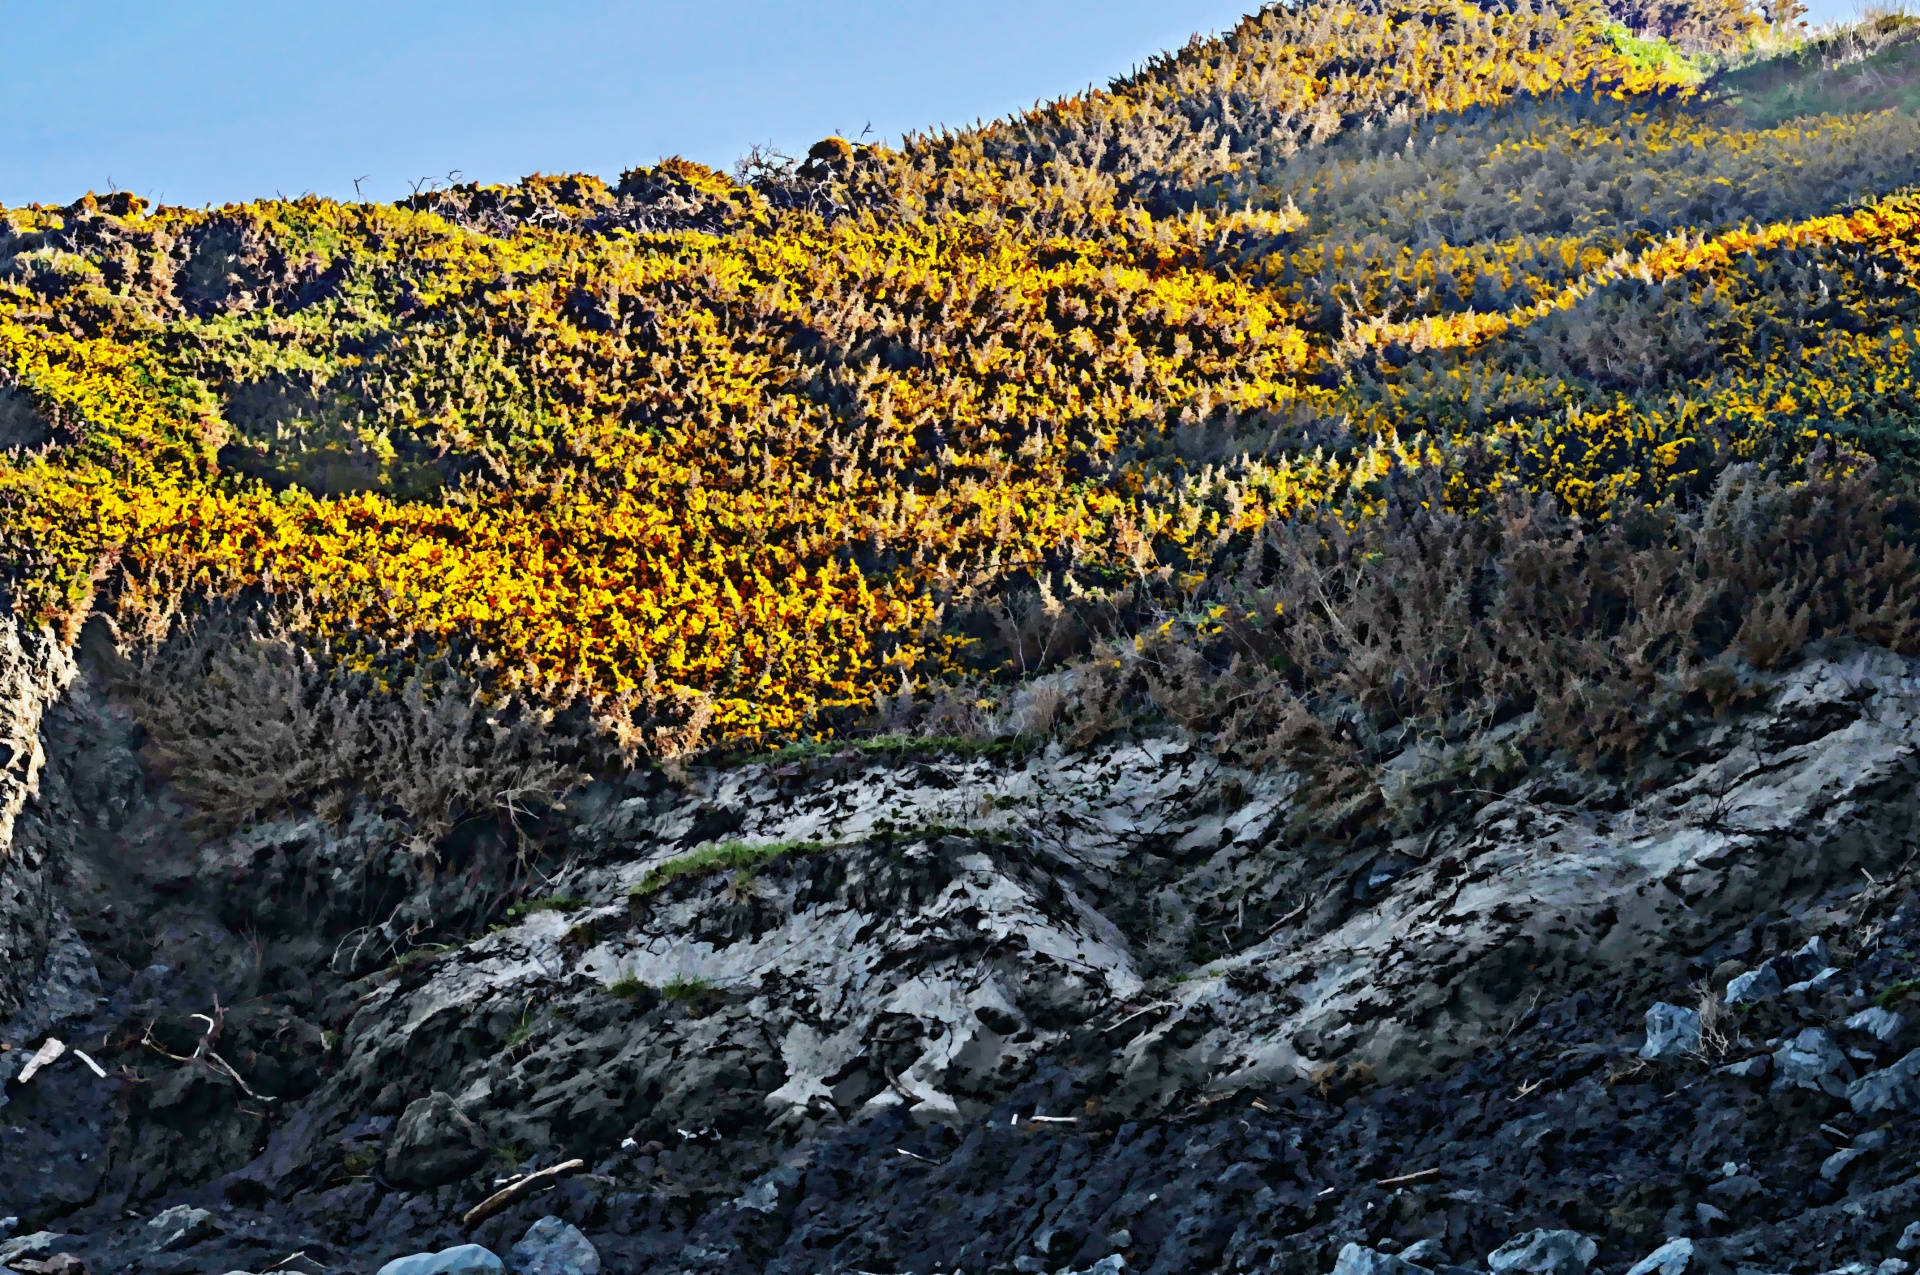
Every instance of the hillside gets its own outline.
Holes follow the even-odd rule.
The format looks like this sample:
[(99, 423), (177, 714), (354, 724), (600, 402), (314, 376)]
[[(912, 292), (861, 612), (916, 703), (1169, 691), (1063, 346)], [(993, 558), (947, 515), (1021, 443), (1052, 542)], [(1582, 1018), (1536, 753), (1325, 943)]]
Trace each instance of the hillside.
[[(1594, 1251), (1523, 1270), (1622, 1269), (1669, 1239), (1698, 1245), (1679, 1270), (1826, 1271), (1893, 1258), (1920, 1191), (1903, 1134), (1920, 1102), (1899, 1008), (1915, 987), (1920, 677), (1920, 21), (1892, 12), (1807, 36), (1731, 5), (1327, 1), (1269, 8), (1103, 88), (973, 128), (746, 158), (731, 176), (676, 157), (625, 172), (426, 189), (393, 206), (306, 198), (184, 210), (116, 192), (0, 216), (0, 1079), (0, 1212), (102, 1270), (262, 1269), (297, 1249), (328, 1272), (477, 1236), (503, 1253), (538, 1216), (565, 1216), (622, 1271), (1226, 1270), (1395, 1275), (1478, 1262), (1515, 1236), (1579, 1231)], [(459, 1221), (495, 1184), (578, 1157), (584, 1172), (483, 1224)], [(1691, 1047), (1640, 1054), (1655, 1001), (1705, 1013)], [(53, 1033), (93, 1059), (19, 1079)], [(140, 1228), (167, 1204), (209, 1213), (163, 1243)], [(1736, 976), (1782, 981), (1739, 1006)]]

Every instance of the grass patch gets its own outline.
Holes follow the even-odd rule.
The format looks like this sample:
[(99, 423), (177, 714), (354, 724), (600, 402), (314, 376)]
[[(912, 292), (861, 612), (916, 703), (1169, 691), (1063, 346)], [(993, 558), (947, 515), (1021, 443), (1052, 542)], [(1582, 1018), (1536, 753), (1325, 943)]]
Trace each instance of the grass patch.
[[(682, 878), (724, 871), (732, 871), (734, 888), (744, 888), (764, 866), (793, 853), (811, 854), (854, 846), (861, 842), (826, 843), (807, 839), (757, 843), (730, 841), (705, 846), (651, 868), (629, 894), (630, 899), (645, 899)], [(983, 829), (941, 824), (928, 824), (897, 828), (884, 820), (877, 820), (869, 840), (886, 838), (895, 843), (929, 841), (946, 836), (957, 836), (1001, 845), (1011, 839), (1003, 829)]]
[(535, 913), (552, 911), (557, 912), (574, 911), (587, 905), (585, 900), (570, 896), (552, 896), (544, 898), (525, 900), (508, 908), (506, 915), (514, 921)]
[(522, 1019), (509, 1033), (505, 1042), (508, 1049), (513, 1049), (525, 1044), (531, 1039), (534, 1030), (533, 1015), (528, 1011), (523, 1013)]
[(617, 998), (631, 1000), (639, 998), (647, 989), (646, 985), (636, 976), (631, 973), (625, 973), (608, 985), (607, 992)]
[(1890, 1008), (1916, 993), (1920, 993), (1920, 979), (1910, 979), (1895, 983), (1884, 989), (1875, 997), (1875, 1004), (1882, 1008)]
[(410, 949), (395, 959), (389, 968), (394, 972), (400, 972), (424, 962), (432, 962), (452, 950), (445, 944), (425, 944)]
[(712, 983), (700, 978), (688, 978), (677, 975), (661, 989), (663, 997), (670, 1002), (685, 1004), (702, 1002), (714, 995), (717, 990)]
[(723, 842), (703, 847), (649, 869), (629, 897), (644, 898), (685, 877), (725, 870), (734, 872), (737, 880), (743, 883), (766, 864), (794, 852), (810, 853), (829, 848), (822, 843), (811, 841), (788, 840), (767, 843)]

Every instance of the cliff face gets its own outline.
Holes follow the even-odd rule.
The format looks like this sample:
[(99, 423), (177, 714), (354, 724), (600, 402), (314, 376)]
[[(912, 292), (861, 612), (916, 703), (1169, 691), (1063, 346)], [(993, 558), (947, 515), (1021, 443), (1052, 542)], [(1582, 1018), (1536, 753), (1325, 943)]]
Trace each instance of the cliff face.
[(46, 954), (56, 898), (46, 850), (32, 838), (15, 836), (20, 813), (35, 792), (45, 757), (41, 736), (42, 715), (72, 680), (76, 668), (72, 658), (50, 632), (29, 630), (13, 620), (0, 621), (0, 1017), (18, 1011), (26, 988), (36, 975)]
[[(1912, 974), (1920, 665), (1869, 647), (1832, 647), (1760, 686), (1760, 708), (1700, 725), (1634, 776), (1605, 779), (1553, 761), (1520, 770), (1496, 793), (1451, 780), (1460, 756), (1409, 754), (1394, 792), (1451, 791), (1395, 840), (1357, 847), (1314, 833), (1298, 775), (1238, 771), (1176, 733), (1020, 756), (833, 756), (790, 765), (602, 776), (550, 817), (461, 829), (435, 860), (378, 809), (266, 819), (219, 837), (196, 829), (191, 806), (141, 760), (140, 735), (103, 676), (18, 642), (9, 685), (40, 719), (20, 775), (9, 861), (23, 972), (0, 1036), (8, 1135), (0, 1144), (0, 1207), (106, 1270), (262, 1269), (296, 1249), (346, 1270), (473, 1238), (504, 1252), (535, 1217), (565, 1215), (622, 1271), (1072, 1269), (1118, 1254), (1135, 1270), (1325, 1270), (1347, 1242), (1395, 1248), (1429, 1237), (1461, 1263), (1535, 1227), (1580, 1229), (1620, 1264), (1677, 1234), (1761, 1270), (1891, 1255), (1920, 1185), (1911, 1151), (1867, 1136), (1904, 1109), (1904, 1027), (1859, 1016)], [(1694, 1005), (1742, 971), (1802, 985), (1714, 1015), (1692, 1049), (1641, 1058), (1650, 1004)], [(501, 1179), (577, 1157), (585, 1170), (469, 1229), (460, 1217)], [(191, 1239), (160, 1252), (143, 1219), (177, 1203), (210, 1211)], [(69, 1052), (22, 1084), (23, 1063), (51, 1035), (87, 1053), (106, 1078)], [(1512, 727), (1469, 745), (1497, 753)]]

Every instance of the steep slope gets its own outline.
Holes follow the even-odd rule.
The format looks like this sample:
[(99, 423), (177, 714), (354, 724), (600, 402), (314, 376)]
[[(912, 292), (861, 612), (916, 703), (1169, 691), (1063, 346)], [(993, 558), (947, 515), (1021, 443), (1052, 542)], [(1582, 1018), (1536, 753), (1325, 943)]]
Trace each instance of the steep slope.
[[(1613, 1271), (1680, 1240), (1688, 1269), (1823, 1272), (1896, 1259), (1920, 1192), (1914, 1119), (1920, 665), (1913, 378), (1920, 126), (1901, 89), (1920, 25), (1894, 16), (1708, 73), (1577, 5), (1277, 6), (1099, 92), (970, 131), (749, 161), (734, 180), (690, 164), (430, 192), (396, 207), (305, 201), (150, 211), (126, 195), (0, 213), (0, 520), (9, 622), (0, 671), (0, 1213), (34, 1236), (0, 1253), (18, 1271), (353, 1271), (473, 1239), (502, 1253), (544, 1216), (578, 1225), (613, 1271), (1421, 1271), (1470, 1266), (1534, 1232)], [(553, 1168), (528, 1197), (468, 1220), (492, 1190)]]

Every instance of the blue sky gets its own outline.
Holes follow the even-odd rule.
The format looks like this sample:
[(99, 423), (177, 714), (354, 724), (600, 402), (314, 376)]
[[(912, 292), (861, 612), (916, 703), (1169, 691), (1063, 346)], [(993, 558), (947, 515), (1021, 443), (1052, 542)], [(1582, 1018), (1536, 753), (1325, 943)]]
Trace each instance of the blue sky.
[(397, 198), (416, 180), (459, 171), (466, 180), (509, 181), (531, 172), (588, 171), (605, 175), (676, 152), (726, 168), (755, 142), (798, 151), (834, 131), (894, 138), (904, 130), (1001, 114), (1122, 74), (1147, 55), (1234, 22), (1251, 0), (636, 0), (476, 0), (430, 3), (407, 0), (145, 0), (0, 0), (7, 68), (0, 78), (0, 204), (64, 202), (110, 185), (186, 205), (308, 192), (352, 197), (356, 177), (367, 197)]
[[(397, 198), (421, 178), (509, 181), (532, 171), (616, 173), (676, 152), (726, 168), (755, 142), (797, 152), (830, 132), (896, 137), (904, 130), (992, 117), (1123, 74), (1147, 55), (1231, 24), (1258, 0), (562, 0), (243, 0), (0, 0), (7, 66), (0, 83), (0, 204), (67, 202), (88, 189), (125, 188), (165, 202), (194, 205), (310, 191), (337, 197)], [(1854, 0), (1816, 0), (1815, 19), (1850, 16)]]

